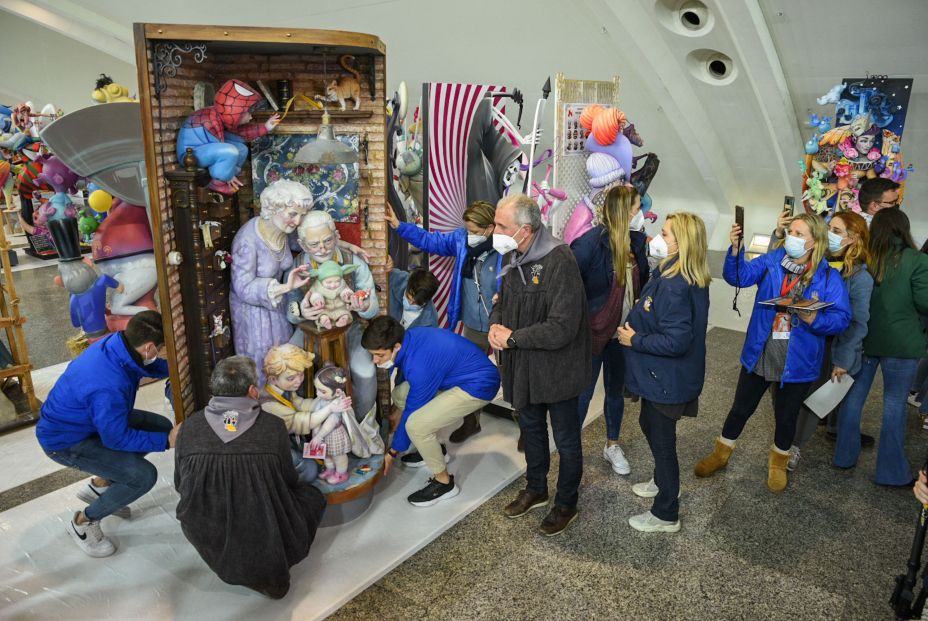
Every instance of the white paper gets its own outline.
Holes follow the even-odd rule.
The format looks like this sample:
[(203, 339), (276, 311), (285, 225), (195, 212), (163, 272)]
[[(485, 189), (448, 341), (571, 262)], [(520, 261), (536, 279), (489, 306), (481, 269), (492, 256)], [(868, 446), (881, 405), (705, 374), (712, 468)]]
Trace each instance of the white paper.
[(854, 381), (850, 375), (845, 374), (837, 381), (828, 381), (806, 399), (804, 403), (811, 410), (820, 418), (824, 418), (836, 407), (840, 404), (842, 400), (850, 389)]

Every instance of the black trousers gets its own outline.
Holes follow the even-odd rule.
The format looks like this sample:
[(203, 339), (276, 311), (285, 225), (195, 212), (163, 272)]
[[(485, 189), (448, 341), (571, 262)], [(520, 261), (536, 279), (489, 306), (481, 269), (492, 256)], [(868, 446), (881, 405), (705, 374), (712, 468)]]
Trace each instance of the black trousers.
[(678, 500), (680, 485), (679, 466), (676, 448), (676, 425), (678, 421), (662, 414), (652, 402), (642, 398), (639, 424), (647, 440), (654, 459), (654, 481), (659, 491), (652, 504), (651, 513), (659, 519), (673, 522), (678, 520), (679, 504)]
[[(735, 440), (740, 436), (748, 419), (754, 414), (760, 401), (772, 382), (768, 382), (761, 376), (748, 371), (742, 366), (736, 390), (734, 402), (723, 426), (722, 434), (726, 439)], [(811, 381), (801, 383), (784, 383), (781, 387), (777, 384), (777, 392), (774, 400), (775, 428), (774, 444), (779, 450), (788, 451), (794, 439), (798, 415), (803, 401), (807, 397)]]

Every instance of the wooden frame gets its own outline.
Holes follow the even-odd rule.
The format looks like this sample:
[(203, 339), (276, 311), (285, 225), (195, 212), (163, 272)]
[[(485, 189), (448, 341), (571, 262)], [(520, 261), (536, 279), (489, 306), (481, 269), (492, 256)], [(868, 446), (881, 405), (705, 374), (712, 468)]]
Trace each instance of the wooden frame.
[[(385, 142), (386, 121), (385, 108), (386, 82), (385, 45), (375, 35), (325, 30), (153, 24), (136, 23), (134, 27), (136, 53), (149, 200), (159, 285), (159, 300), (164, 322), (172, 394), (176, 418), (180, 421), (202, 405), (191, 387), (190, 350), (199, 334), (188, 334), (188, 329), (200, 330), (184, 317), (184, 293), (179, 268), (168, 264), (167, 255), (178, 246), (170, 213), (170, 190), (164, 172), (183, 167), (175, 161), (173, 140), (186, 100), (169, 90), (157, 94), (156, 84), (188, 88), (195, 79), (192, 75), (196, 60), (184, 57), (169, 77), (160, 76), (154, 47), (160, 43), (177, 43), (196, 56), (197, 46), (204, 47), (209, 69), (200, 71), (205, 79), (220, 82), (243, 73), (257, 75), (261, 70), (261, 59), (299, 57), (305, 69), (294, 68), (296, 78), (301, 79), (307, 68), (324, 54), (331, 56), (345, 53), (368, 58), (374, 92), (373, 98), (362, 87), (362, 114), (332, 110), (332, 121), (336, 131), (367, 132), (370, 143), (369, 160), (373, 168), (372, 183), (361, 182), (361, 204), (366, 205), (367, 218), (362, 217), (362, 244), (372, 257), (371, 267), (386, 304), (387, 286), (383, 269), (386, 262), (386, 229), (383, 217), (386, 191)], [(286, 131), (316, 133), (320, 115), (305, 110), (286, 119)], [(249, 189), (245, 189), (237, 197), (249, 209), (254, 199)], [(170, 108), (172, 116), (158, 119), (163, 108)], [(258, 79), (269, 79), (273, 76), (261, 74)], [(196, 373), (205, 373), (207, 369), (199, 368)], [(190, 102), (187, 114), (194, 112)]]

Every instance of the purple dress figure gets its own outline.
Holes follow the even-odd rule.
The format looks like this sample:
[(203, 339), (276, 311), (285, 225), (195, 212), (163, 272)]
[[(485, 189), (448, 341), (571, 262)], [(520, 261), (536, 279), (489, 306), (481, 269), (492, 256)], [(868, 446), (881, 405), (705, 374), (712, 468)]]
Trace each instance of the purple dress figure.
[(262, 368), (264, 358), (271, 347), (288, 342), (293, 333), (293, 326), (287, 320), (285, 298), (287, 292), (306, 284), (305, 269), (295, 269), (291, 271), (286, 282), (281, 282), (282, 275), (294, 266), (287, 236), (296, 229), (302, 217), (312, 206), (312, 195), (304, 185), (288, 180), (280, 180), (269, 185), (260, 196), (261, 214), (241, 227), (234, 239), (232, 247), (231, 289), (230, 300), (232, 328), (236, 353), (248, 356), (255, 360), (259, 373), (259, 386), (264, 384)]

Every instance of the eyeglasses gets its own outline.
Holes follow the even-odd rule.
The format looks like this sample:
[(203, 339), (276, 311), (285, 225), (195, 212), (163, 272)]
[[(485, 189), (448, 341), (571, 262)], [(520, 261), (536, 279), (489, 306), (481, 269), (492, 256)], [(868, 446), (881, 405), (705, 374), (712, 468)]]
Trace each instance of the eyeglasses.
[(889, 202), (880, 201), (878, 204), (886, 208), (893, 208), (898, 206), (899, 205), (899, 201), (897, 198), (895, 201)]

